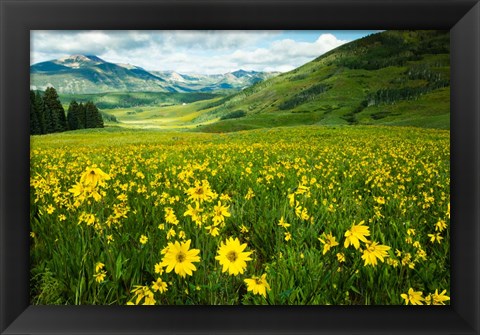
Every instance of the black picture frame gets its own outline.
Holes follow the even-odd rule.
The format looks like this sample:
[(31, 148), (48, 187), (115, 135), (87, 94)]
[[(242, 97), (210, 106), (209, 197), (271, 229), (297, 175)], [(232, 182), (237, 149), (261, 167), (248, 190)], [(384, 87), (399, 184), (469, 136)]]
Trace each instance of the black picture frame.
[[(273, 0), (247, 1), (227, 0), (127, 1), (19, 0), (0, 0), (1, 47), (0, 164), (0, 234), (0, 333), (6, 334), (277, 334), (480, 334), (480, 253), (479, 202), (480, 174), (480, 3), (476, 0), (423, 0), (419, 1), (381, 0)], [(29, 79), (30, 31), (39, 29), (241, 29), (449, 29), (451, 36), (451, 226), (452, 301), (450, 306), (389, 306), (245, 307), (157, 306), (152, 308), (121, 306), (29, 306), (28, 234), (29, 230)]]

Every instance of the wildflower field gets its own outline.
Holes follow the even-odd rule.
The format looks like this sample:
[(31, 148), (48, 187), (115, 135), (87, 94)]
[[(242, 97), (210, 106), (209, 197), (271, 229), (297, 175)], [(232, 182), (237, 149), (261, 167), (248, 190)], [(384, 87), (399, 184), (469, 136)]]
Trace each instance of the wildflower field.
[(31, 137), (31, 184), (30, 235), (31, 303), (36, 304), (98, 304), (102, 305), (253, 304), (337, 305), (342, 304), (449, 304), (450, 280), (450, 136), (448, 131), (401, 127), (327, 127), (304, 126), (255, 130), (223, 134), (146, 131), (82, 131)]

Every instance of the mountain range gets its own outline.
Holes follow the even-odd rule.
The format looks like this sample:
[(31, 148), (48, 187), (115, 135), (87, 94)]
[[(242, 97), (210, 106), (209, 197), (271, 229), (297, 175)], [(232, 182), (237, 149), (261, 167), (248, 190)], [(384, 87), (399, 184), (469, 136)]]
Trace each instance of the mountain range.
[(241, 69), (236, 71), (223, 74), (183, 74), (173, 71), (152, 71), (151, 73), (166, 81), (171, 88), (178, 92), (225, 92), (238, 91), (246, 88), (252, 85), (280, 74), (280, 72), (269, 72), (247, 71)]
[(114, 92), (198, 92), (237, 91), (279, 74), (275, 72), (263, 72), (239, 70), (230, 73), (209, 75), (201, 74), (182, 74), (172, 71), (148, 71), (140, 67), (129, 64), (117, 64), (108, 62), (94, 55), (84, 55), (78, 54), (49, 61), (33, 64), (30, 68), (31, 89), (43, 90), (49, 86), (54, 86), (59, 93), (74, 94), (84, 94)]

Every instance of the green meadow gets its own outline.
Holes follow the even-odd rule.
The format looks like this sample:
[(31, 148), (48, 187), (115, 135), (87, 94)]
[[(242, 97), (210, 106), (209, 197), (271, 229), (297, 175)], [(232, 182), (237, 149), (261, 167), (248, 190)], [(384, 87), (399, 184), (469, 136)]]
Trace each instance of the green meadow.
[(450, 88), (448, 31), (389, 31), (369, 36), (341, 46), (297, 68), (231, 94), (191, 93), (123, 92), (90, 94), (64, 94), (59, 97), (66, 110), (71, 101), (95, 103), (103, 116), (105, 128), (84, 129), (31, 137), (31, 304), (160, 305), (184, 304), (199, 305), (449, 305), (450, 293)]
[[(448, 299), (450, 277), (449, 248), (449, 132), (442, 130), (373, 126), (297, 126), (218, 134), (149, 130), (87, 130), (33, 137), (31, 160), (31, 234), (32, 304), (290, 304), (396, 304), (413, 303), (444, 304)], [(175, 243), (198, 255), (191, 259), (190, 274), (169, 265), (167, 254), (179, 252)], [(235, 264), (238, 273), (221, 264), (222, 243), (245, 262)], [(243, 249), (230, 243), (229, 239), (238, 240)], [(253, 291), (252, 281), (264, 291)]]

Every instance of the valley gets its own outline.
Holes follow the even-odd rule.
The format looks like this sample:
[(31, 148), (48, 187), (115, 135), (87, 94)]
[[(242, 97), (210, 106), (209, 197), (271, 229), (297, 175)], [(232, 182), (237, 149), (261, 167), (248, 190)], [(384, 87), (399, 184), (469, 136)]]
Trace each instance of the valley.
[[(119, 92), (115, 93), (109, 93), (78, 95), (61, 95), (60, 100), (66, 110), (70, 101), (75, 100), (79, 102), (83, 102), (91, 100), (100, 108), (101, 112), (111, 117), (104, 117), (105, 126), (110, 128), (137, 129), (190, 129), (199, 125), (194, 122), (201, 114), (210, 111), (204, 108), (210, 104), (214, 103), (223, 97), (222, 95), (209, 93), (174, 93), (146, 92), (124, 93)], [(216, 121), (215, 119), (211, 119), (202, 124), (208, 124)]]
[[(450, 88), (449, 43), (448, 32), (436, 31), (388, 31), (371, 35), (337, 48), (298, 68), (255, 83), (238, 91), (219, 90), (211, 92), (155, 92), (149, 91), (127, 92), (109, 92), (86, 94), (79, 93), (75, 94), (59, 93), (65, 107), (73, 98), (78, 101), (93, 100), (102, 112), (114, 116), (117, 122), (106, 121), (106, 126), (160, 129), (183, 129), (210, 132), (226, 132), (279, 126), (314, 125), (377, 125), (410, 126), (445, 129), (450, 129)], [(246, 76), (248, 71), (233, 72), (239, 77)], [(169, 73), (170, 79), (185, 80)], [(229, 117), (236, 112), (237, 117)]]

